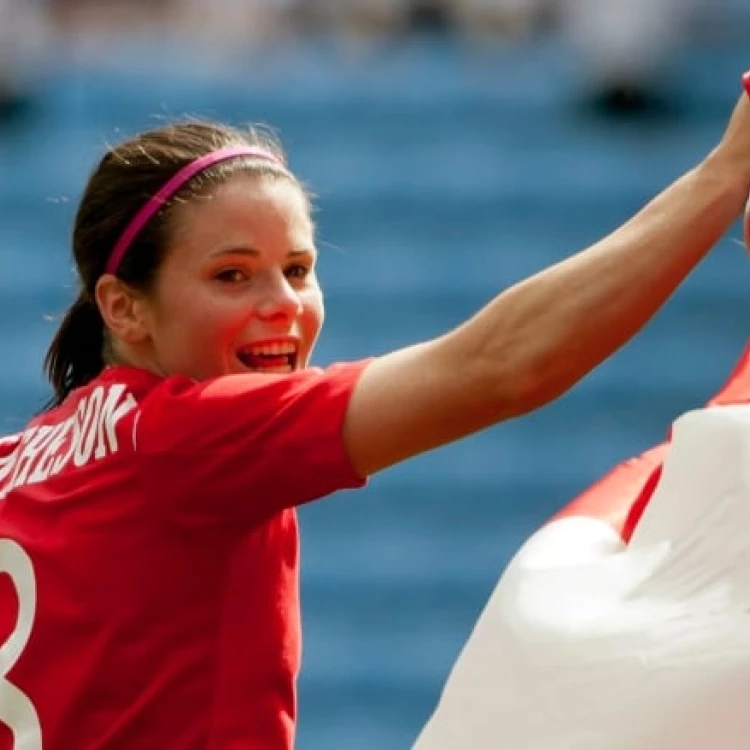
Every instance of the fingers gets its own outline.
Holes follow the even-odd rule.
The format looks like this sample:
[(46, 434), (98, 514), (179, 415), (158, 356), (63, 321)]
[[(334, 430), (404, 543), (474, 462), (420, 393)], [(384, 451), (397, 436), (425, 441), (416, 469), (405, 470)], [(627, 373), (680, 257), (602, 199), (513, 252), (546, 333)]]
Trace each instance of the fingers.
[(750, 70), (744, 73), (742, 80), (743, 87), (749, 98), (750, 96)]

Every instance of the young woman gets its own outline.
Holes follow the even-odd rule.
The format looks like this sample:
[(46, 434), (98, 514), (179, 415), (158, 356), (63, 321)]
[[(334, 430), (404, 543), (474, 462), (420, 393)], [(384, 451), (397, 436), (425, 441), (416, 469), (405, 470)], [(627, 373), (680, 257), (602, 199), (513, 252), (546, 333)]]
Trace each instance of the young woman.
[(742, 97), (719, 144), (709, 155), (617, 231), (593, 247), (503, 292), (455, 331), (379, 358), (318, 369), (307, 366), (323, 321), (323, 297), (315, 275), (316, 247), (308, 197), (274, 143), (214, 123), (177, 124), (138, 136), (107, 152), (90, 179), (76, 218), (72, 245), (82, 289), (50, 347), (46, 364), (55, 395), (49, 409), (0, 445), (0, 586), (0, 749), (245, 748), (288, 750), (294, 744), (295, 678), (299, 663), (298, 539), (295, 506), (364, 483), (366, 477), (411, 456), (536, 408), (561, 394), (639, 330), (739, 215), (750, 187), (750, 103)]

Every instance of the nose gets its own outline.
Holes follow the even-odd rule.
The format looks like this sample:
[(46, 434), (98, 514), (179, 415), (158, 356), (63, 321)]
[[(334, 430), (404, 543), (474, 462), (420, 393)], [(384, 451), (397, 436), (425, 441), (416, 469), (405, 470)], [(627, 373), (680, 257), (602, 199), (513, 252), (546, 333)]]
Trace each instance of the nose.
[(270, 275), (263, 286), (262, 295), (256, 307), (256, 313), (262, 321), (278, 325), (281, 329), (294, 321), (301, 311), (301, 301), (299, 295), (282, 272), (278, 271)]

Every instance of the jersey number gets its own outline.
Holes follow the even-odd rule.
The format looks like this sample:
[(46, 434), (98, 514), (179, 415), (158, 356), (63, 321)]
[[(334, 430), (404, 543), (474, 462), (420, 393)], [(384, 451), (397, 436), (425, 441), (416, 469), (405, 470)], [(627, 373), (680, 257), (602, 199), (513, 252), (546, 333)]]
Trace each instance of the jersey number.
[(27, 553), (16, 542), (0, 538), (0, 574), (8, 574), (18, 597), (18, 613), (15, 628), (6, 641), (0, 647), (0, 723), (5, 724), (11, 731), (14, 739), (13, 750), (41, 750), (42, 746), (41, 727), (35, 707), (27, 695), (7, 679), (9, 673), (17, 661), (28, 642), (36, 609), (36, 583), (32, 563)]

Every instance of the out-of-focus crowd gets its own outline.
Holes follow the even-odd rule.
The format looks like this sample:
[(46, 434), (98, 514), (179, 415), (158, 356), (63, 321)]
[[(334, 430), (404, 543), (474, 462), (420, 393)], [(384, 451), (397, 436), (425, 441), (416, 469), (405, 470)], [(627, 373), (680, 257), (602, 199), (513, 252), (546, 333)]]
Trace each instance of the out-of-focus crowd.
[[(650, 82), (666, 68), (679, 46), (691, 38), (692, 29), (722, 28), (722, 19), (731, 19), (732, 6), (744, 0), (105, 0), (0, 0), (0, 117), (14, 113), (27, 96), (26, 63), (58, 44), (87, 45), (92, 41), (144, 32), (196, 45), (202, 52), (250, 49), (289, 43), (316, 36), (326, 36), (350, 50), (415, 33), (459, 35), (478, 45), (531, 39), (538, 33), (560, 33), (580, 58), (584, 86), (610, 101), (613, 106), (648, 106)], [(725, 21), (723, 30), (731, 29), (731, 20)]]

